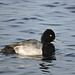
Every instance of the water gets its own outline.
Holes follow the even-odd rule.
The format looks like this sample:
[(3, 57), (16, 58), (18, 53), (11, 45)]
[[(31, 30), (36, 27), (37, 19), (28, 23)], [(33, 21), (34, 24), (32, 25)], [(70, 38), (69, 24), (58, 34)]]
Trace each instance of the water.
[(75, 0), (0, 0), (0, 51), (6, 45), (19, 42), (24, 40), (27, 39), (35, 39), (40, 40), (41, 35), (44, 30), (49, 28), (50, 29), (54, 30), (56, 34), (56, 38), (63, 42), (64, 43), (59, 43), (53, 42), (53, 45), (54, 43), (56, 49), (56, 53), (55, 55), (57, 60), (47, 61), (42, 61), (40, 57), (36, 57), (36, 56), (30, 58), (21, 56), (16, 54), (10, 55), (5, 56), (7, 55), (0, 54), (0, 75), (10, 75), (8, 74), (15, 75), (64, 75), (75, 75), (75, 24)]

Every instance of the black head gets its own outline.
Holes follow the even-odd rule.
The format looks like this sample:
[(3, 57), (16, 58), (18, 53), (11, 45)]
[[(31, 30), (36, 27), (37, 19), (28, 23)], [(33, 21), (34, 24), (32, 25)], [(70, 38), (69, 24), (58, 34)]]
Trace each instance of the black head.
[(55, 33), (52, 31), (54, 30), (48, 29), (42, 34), (41, 38), (41, 42), (44, 44), (48, 44), (54, 40), (55, 38)]

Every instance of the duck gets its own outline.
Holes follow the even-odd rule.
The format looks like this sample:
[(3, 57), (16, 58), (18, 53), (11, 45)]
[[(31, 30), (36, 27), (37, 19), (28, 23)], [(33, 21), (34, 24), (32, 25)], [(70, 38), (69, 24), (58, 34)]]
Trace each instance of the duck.
[(53, 44), (51, 42), (55, 40), (55, 34), (53, 30), (51, 29), (47, 29), (42, 33), (41, 40), (42, 41), (39, 41), (35, 39), (30, 39), (22, 41), (18, 43), (7, 45), (6, 44), (5, 48), (3, 48), (0, 52), (0, 53), (9, 54), (14, 54), (14, 53), (22, 55), (42, 55), (44, 57), (49, 57), (55, 53), (55, 48)]

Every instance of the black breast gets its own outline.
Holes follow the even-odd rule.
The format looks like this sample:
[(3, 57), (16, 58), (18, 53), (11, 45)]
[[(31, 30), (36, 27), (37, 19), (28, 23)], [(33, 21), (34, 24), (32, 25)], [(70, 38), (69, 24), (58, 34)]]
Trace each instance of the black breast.
[(54, 57), (55, 53), (55, 48), (53, 44), (51, 43), (49, 44), (44, 44), (42, 50), (42, 54), (44, 58), (42, 59), (51, 59), (51, 60), (56, 58)]

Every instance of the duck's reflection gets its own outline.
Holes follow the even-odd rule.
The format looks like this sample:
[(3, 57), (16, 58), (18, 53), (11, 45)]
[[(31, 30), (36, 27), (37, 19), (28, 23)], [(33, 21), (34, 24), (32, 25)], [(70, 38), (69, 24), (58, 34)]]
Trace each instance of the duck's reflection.
[(50, 66), (52, 66), (54, 65), (50, 63), (46, 64), (48, 63), (41, 63), (39, 64), (40, 66), (40, 70), (44, 73), (50, 73), (50, 69), (49, 71)]

